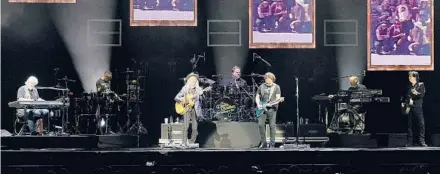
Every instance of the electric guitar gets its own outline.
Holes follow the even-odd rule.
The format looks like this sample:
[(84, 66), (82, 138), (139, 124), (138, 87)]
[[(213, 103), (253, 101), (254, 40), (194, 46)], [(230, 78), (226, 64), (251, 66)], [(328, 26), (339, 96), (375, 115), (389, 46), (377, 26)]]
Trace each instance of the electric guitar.
[(410, 96), (408, 96), (405, 100), (405, 101), (401, 103), (401, 111), (403, 115), (408, 115), (410, 111), (412, 106), (414, 105), (414, 101), (412, 100)]
[(258, 105), (255, 110), (256, 112), (257, 117), (261, 116), (264, 112), (268, 110), (267, 108), (277, 104), (284, 101), (284, 97), (280, 97), (279, 99), (273, 101), (268, 103), (269, 102), (266, 102), (260, 101), (260, 105), (262, 106), (262, 109), (260, 109), (259, 110)]
[[(184, 115), (187, 111), (193, 107), (194, 107), (195, 103), (195, 97), (191, 94), (186, 94), (184, 97), (184, 101), (178, 102), (175, 103), (175, 109), (176, 113), (180, 115)], [(203, 89), (202, 92), (202, 93), (208, 91), (212, 89), (212, 87), (210, 86), (208, 87)]]

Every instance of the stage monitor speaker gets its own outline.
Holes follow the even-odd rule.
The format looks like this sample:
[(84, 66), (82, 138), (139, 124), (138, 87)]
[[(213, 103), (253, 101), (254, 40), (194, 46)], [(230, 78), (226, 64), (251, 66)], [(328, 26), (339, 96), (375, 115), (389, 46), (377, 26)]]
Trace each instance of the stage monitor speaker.
[[(259, 133), (258, 124), (254, 122), (231, 122), (206, 121), (198, 123), (198, 136), (196, 142), (200, 144), (200, 147), (207, 148), (246, 148), (255, 147), (259, 145), (260, 138)], [(171, 140), (175, 143), (180, 144), (183, 136), (183, 124), (180, 123), (176, 124), (161, 124), (161, 137), (158, 143), (164, 145), (169, 143), (169, 140)], [(192, 131), (191, 128), (187, 131), (190, 133)]]
[(1, 129), (1, 137), (12, 136), (12, 134), (6, 130), (5, 129)]
[[(325, 124), (301, 124), (300, 127), (299, 137), (326, 137), (326, 128)], [(296, 128), (295, 131), (296, 133)]]

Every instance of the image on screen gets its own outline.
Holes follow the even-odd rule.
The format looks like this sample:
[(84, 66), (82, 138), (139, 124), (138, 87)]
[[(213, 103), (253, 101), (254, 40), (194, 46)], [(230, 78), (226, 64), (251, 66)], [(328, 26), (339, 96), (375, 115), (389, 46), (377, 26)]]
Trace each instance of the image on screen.
[(76, 0), (8, 0), (8, 2), (13, 3), (76, 3)]
[(131, 0), (130, 25), (133, 26), (197, 26), (197, 0)]
[(249, 48), (315, 48), (315, 0), (249, 0), (249, 17), (250, 21), (249, 32), (250, 35), (249, 40)]
[(432, 0), (369, 0), (368, 5), (368, 65), (368, 70), (433, 70), (434, 65), (433, 58), (434, 54), (433, 47), (433, 23), (434, 19), (433, 2)]

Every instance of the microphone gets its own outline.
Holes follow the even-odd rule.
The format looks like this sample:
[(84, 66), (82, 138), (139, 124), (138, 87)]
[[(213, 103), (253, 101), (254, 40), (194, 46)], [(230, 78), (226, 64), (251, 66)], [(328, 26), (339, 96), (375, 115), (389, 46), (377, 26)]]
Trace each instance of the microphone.
[(366, 74), (366, 70), (363, 70), (362, 74), (365, 78)]

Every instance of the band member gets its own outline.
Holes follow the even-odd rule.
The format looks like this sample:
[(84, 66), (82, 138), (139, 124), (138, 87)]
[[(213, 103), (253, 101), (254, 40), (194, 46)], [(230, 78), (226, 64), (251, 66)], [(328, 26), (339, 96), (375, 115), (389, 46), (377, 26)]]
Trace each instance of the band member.
[(412, 146), (413, 144), (412, 119), (416, 119), (419, 128), (418, 135), (418, 145), (425, 147), (427, 146), (425, 142), (425, 129), (423, 111), (423, 100), (426, 90), (423, 82), (420, 82), (419, 76), (418, 72), (414, 71), (410, 71), (408, 75), (409, 75), (409, 80), (410, 84), (408, 88), (408, 95), (407, 97), (413, 101), (413, 105), (411, 106), (410, 111), (408, 117), (408, 122), (407, 139), (408, 141), (407, 146)]
[[(275, 75), (271, 72), (267, 72), (264, 76), (265, 83), (260, 86), (257, 91), (256, 98), (256, 102), (258, 109), (262, 109), (261, 101), (266, 102), (270, 102), (281, 98), (281, 91), (279, 85), (274, 83), (276, 79)], [(276, 116), (278, 107), (278, 103), (268, 108), (262, 115), (258, 117), (258, 121), (260, 136), (260, 148), (264, 148), (267, 147), (266, 136), (266, 129), (265, 124), (267, 118), (269, 120), (270, 132), (270, 142), (269, 147), (274, 147), (275, 143), (275, 132)]]
[[(43, 121), (42, 117), (47, 115), (49, 114), (49, 110), (45, 109), (26, 109), (26, 111), (23, 109), (18, 109), (17, 112), (17, 116), (22, 117), (28, 116), (27, 117), (27, 121), (29, 130), (33, 134), (37, 132), (41, 134), (43, 130)], [(17, 92), (17, 101), (44, 101), (41, 97), (40, 99), (37, 89), (34, 87), (38, 84), (38, 80), (35, 76), (31, 76), (26, 80), (25, 85), (24, 85), (19, 88)], [(37, 119), (36, 124), (37, 122), (37, 130), (36, 130), (34, 122), (35, 119)]]
[[(352, 116), (354, 122), (354, 126), (353, 128), (354, 132), (359, 133), (363, 133), (365, 129), (365, 117), (366, 111), (362, 106), (361, 104), (351, 104), (351, 107), (354, 112), (355, 112)], [(365, 87), (362, 83), (361, 85), (357, 76), (351, 76), (350, 78), (349, 76), (349, 80), (350, 88), (349, 86), (348, 90), (367, 90), (366, 85)]]
[[(198, 75), (194, 73), (190, 73), (185, 78), (186, 82), (185, 84), (180, 91), (174, 98), (176, 102), (183, 102), (183, 103), (187, 102), (188, 98), (187, 99), (188, 93), (192, 95), (195, 102), (194, 107), (189, 109), (184, 115), (184, 128), (182, 141), (182, 145), (184, 146), (188, 146), (188, 144), (194, 144), (198, 134), (197, 127), (197, 117), (201, 117), (202, 116), (202, 112), (200, 103), (200, 99), (202, 92), (203, 94), (202, 89), (199, 85), (199, 77)], [(191, 121), (192, 129), (191, 137), (188, 143), (188, 130), (190, 121)]]
[[(103, 134), (109, 133), (110, 134), (114, 134), (113, 130), (117, 125), (117, 119), (119, 118), (111, 117), (104, 117), (101, 115), (108, 114), (115, 114), (114, 105), (114, 100), (99, 100), (98, 103), (98, 107), (96, 112), (99, 113), (99, 124), (100, 132)], [(99, 79), (98, 79), (96, 83), (97, 91), (100, 96), (111, 97), (109, 98), (114, 99), (117, 101), (121, 101), (121, 100), (116, 93), (114, 93), (111, 89), (111, 84), (112, 74), (110, 71), (106, 71), (103, 76)], [(108, 129), (105, 128), (108, 126)]]
[(348, 90), (363, 90), (367, 89), (365, 85), (364, 87), (364, 85), (359, 83), (359, 80), (357, 76), (352, 76), (348, 78), (350, 79), (349, 80), (350, 88), (349, 86)]
[(112, 78), (112, 73), (110, 71), (106, 71), (103, 76), (99, 79), (98, 79), (96, 83), (97, 91), (98, 93), (107, 92), (111, 91), (111, 82), (110, 82)]
[(232, 75), (230, 77), (226, 77), (221, 80), (220, 83), (221, 85), (232, 86), (236, 86), (237, 88), (242, 87), (246, 85), (246, 81), (242, 78), (241, 77), (241, 70), (238, 66), (234, 66), (232, 69)]
[[(341, 131), (345, 133), (358, 133), (362, 134), (365, 129), (365, 116), (366, 112), (362, 105), (357, 103), (340, 103), (345, 105), (338, 105), (339, 115), (337, 115), (333, 118), (327, 131), (328, 133), (332, 133)], [(364, 90), (368, 89), (364, 85), (360, 84), (359, 80), (357, 76), (351, 76), (348, 78), (349, 86), (348, 91), (355, 91)], [(334, 98), (334, 95), (329, 95), (329, 98)], [(346, 108), (348, 104), (350, 109)]]

